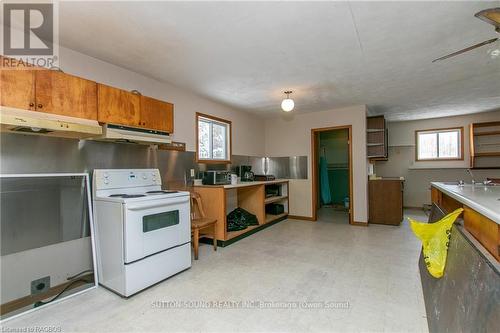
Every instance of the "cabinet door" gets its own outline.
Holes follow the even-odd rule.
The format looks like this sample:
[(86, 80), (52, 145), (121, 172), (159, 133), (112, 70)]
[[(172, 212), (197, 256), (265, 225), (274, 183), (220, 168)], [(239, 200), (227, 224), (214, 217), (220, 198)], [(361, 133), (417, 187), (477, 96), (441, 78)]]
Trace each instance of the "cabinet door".
[(36, 100), (36, 109), (37, 111), (68, 116), (80, 118), (97, 120), (97, 86), (95, 82), (84, 79), (61, 72), (50, 70), (39, 70), (35, 72)]
[(166, 132), (170, 134), (173, 133), (173, 105), (169, 103), (165, 102), (145, 96), (141, 96), (141, 104), (140, 125), (145, 128), (150, 129)]
[(403, 200), (402, 183), (398, 180), (369, 180), (369, 222), (372, 223), (388, 224), (393, 225), (399, 225), (403, 218), (402, 212)]
[(35, 110), (35, 70), (1, 68), (0, 81), (0, 105), (10, 107), (28, 110)]
[(120, 89), (100, 84), (98, 84), (98, 121), (102, 123), (107, 123), (128, 126), (133, 126), (137, 127), (140, 126), (140, 96), (136, 94)]

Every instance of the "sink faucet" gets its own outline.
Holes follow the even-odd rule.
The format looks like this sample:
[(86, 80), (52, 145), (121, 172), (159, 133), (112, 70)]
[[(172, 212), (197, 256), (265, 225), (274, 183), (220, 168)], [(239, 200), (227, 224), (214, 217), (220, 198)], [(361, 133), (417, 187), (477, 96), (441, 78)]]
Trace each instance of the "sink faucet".
[(473, 186), (475, 183), (474, 177), (472, 172), (470, 168), (468, 170), (467, 168), (467, 172), (470, 174), (471, 178), (471, 182)]

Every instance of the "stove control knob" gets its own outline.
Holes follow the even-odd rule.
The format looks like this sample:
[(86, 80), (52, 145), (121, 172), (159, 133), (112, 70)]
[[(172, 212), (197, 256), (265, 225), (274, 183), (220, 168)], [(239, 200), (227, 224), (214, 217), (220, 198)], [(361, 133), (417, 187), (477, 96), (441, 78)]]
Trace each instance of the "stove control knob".
[(109, 180), (107, 179), (105, 179), (104, 182), (104, 184), (109, 184)]
[(105, 179), (109, 178), (109, 175), (106, 171), (103, 175)]
[(147, 178), (147, 174), (144, 173), (142, 177), (145, 181)]

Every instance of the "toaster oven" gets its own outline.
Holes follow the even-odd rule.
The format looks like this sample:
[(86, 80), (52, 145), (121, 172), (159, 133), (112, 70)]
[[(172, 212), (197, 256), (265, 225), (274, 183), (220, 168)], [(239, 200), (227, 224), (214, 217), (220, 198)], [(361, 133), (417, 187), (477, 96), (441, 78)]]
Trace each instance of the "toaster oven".
[(231, 173), (227, 171), (205, 171), (203, 174), (202, 180), (202, 184), (205, 185), (224, 185), (231, 184)]

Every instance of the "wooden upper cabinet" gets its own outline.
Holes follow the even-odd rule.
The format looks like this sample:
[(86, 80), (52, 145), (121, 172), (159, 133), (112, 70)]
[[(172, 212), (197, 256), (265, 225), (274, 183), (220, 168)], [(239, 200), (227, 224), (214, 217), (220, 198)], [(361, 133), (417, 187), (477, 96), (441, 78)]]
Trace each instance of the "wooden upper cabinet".
[(140, 126), (140, 95), (120, 89), (108, 86), (102, 84), (98, 84), (98, 121), (102, 123), (106, 123), (129, 126), (133, 126), (137, 127)]
[(28, 68), (16, 65), (18, 61), (0, 56), (1, 65), (0, 82), (0, 105), (9, 107), (95, 120), (104, 123), (151, 129), (173, 134), (173, 104), (120, 89), (101, 84), (61, 72), (32, 66)]
[(49, 70), (35, 70), (36, 102), (36, 110), (42, 112), (95, 120), (97, 119), (97, 83), (84, 79), (57, 71)]
[(170, 134), (173, 133), (173, 104), (165, 102), (149, 97), (141, 96), (141, 102), (140, 125), (145, 128), (150, 129), (166, 132)]
[(17, 69), (8, 69), (2, 68), (0, 76), (0, 104), (3, 106), (35, 111), (35, 70)]

